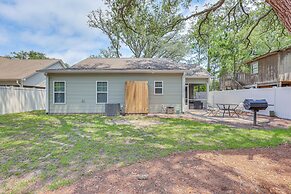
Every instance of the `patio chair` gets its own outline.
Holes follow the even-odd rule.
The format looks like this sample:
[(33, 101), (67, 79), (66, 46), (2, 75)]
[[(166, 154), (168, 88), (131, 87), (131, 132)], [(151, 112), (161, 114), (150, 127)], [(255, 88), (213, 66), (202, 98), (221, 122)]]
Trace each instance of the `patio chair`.
[(204, 115), (211, 116), (217, 116), (217, 114), (221, 111), (219, 109), (210, 105), (208, 105), (207, 108), (206, 114)]
[[(239, 104), (235, 111), (239, 116), (242, 116), (247, 115), (247, 111), (246, 113), (244, 106), (243, 107), (243, 103), (239, 103)], [(234, 112), (233, 114), (235, 114)]]

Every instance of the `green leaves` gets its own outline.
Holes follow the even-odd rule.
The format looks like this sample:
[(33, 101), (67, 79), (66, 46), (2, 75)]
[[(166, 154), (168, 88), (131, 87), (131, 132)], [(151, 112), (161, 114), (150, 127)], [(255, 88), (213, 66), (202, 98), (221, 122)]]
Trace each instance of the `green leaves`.
[(14, 58), (23, 59), (48, 59), (44, 53), (33, 51), (28, 51), (30, 52), (24, 51), (20, 51), (18, 52), (14, 52), (10, 53), (13, 55), (10, 57)]
[(106, 12), (99, 10), (93, 11), (89, 14), (89, 18), (88, 22), (90, 27), (98, 28), (109, 38), (111, 45), (105, 50), (101, 51), (101, 56), (105, 57), (109, 56), (118, 57), (122, 56), (120, 50), (122, 45), (128, 48), (132, 53), (134, 57), (145, 57), (149, 58), (158, 57), (170, 58), (179, 61), (189, 52), (188, 42), (185, 40), (186, 36), (181, 34), (184, 24), (179, 20), (182, 18), (180, 5), (182, 1), (177, 0), (171, 1), (166, 1), (122, 0), (114, 0), (116, 1), (104, 0), (108, 8)]
[(211, 73), (218, 75), (222, 75), (226, 74), (230, 75), (235, 79), (237, 74), (246, 70), (244, 62), (256, 56), (267, 53), (273, 50), (279, 49), (291, 44), (291, 36), (289, 36), (275, 14), (265, 2), (266, 1), (233, 1), (227, 0), (222, 7), (206, 16), (202, 15), (198, 18), (197, 22), (192, 25), (190, 36), (194, 45), (194, 49), (198, 47), (204, 49), (200, 49), (200, 55), (205, 55), (208, 59), (208, 68), (212, 71)]

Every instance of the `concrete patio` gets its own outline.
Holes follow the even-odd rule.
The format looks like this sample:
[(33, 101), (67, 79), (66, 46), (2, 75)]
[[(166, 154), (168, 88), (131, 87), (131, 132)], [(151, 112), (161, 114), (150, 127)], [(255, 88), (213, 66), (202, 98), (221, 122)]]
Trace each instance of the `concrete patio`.
[(192, 110), (184, 114), (162, 114), (150, 115), (153, 116), (157, 116), (165, 118), (182, 118), (189, 119), (202, 122), (211, 123), (222, 124), (227, 125), (233, 127), (250, 128), (248, 129), (257, 128), (269, 129), (272, 128), (287, 128), (291, 127), (291, 120), (283, 119), (275, 117), (271, 117), (262, 115), (258, 115), (257, 120), (257, 126), (253, 126), (253, 114), (251, 113), (245, 113), (239, 117), (236, 116), (230, 117), (226, 114), (225, 117), (222, 117), (222, 113), (217, 114), (217, 116), (209, 116), (206, 111), (207, 110)]

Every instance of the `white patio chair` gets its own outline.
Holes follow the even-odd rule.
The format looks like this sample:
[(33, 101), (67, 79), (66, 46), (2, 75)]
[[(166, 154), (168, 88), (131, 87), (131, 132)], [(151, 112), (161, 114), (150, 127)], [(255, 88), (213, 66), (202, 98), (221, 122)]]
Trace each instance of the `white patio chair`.
[(239, 104), (235, 111), (239, 116), (242, 116), (247, 115), (247, 112), (246, 112), (242, 102), (240, 103)]
[(206, 114), (204, 115), (211, 116), (217, 116), (217, 114), (221, 111), (216, 107), (214, 107), (210, 105), (208, 105), (207, 108)]

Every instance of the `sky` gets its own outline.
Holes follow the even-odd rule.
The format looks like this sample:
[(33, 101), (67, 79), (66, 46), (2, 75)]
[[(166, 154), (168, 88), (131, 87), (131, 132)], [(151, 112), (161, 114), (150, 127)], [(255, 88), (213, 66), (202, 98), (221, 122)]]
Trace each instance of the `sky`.
[[(91, 55), (97, 55), (100, 49), (105, 49), (109, 46), (109, 42), (107, 38), (102, 32), (95, 28), (90, 28), (87, 23), (87, 16), (90, 11), (100, 8), (104, 9), (106, 8), (101, 0), (0, 0), (0, 56), (10, 55), (13, 51), (28, 51), (32, 50), (45, 53), (48, 57), (61, 59), (65, 62), (71, 65)], [(197, 5), (201, 10), (205, 1), (203, 0), (193, 2), (193, 9)], [(130, 57), (131, 55), (127, 48), (122, 50), (124, 57)], [(208, 1), (212, 2), (215, 0), (205, 0)]]

